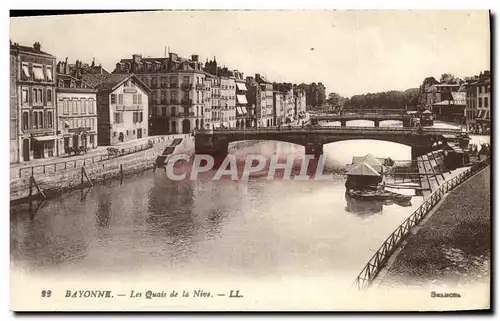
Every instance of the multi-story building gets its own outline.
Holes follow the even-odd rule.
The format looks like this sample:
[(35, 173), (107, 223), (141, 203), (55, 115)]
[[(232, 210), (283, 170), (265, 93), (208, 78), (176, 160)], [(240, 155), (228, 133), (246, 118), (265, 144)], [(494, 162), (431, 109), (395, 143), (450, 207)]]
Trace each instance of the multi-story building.
[(57, 81), (56, 97), (57, 105), (57, 118), (56, 125), (58, 137), (58, 155), (68, 153), (77, 148), (87, 148), (91, 149), (96, 148), (98, 143), (97, 130), (98, 121), (97, 116), (96, 96), (97, 90), (93, 88), (82, 80), (71, 75), (70, 65), (66, 62), (59, 62), (56, 69)]
[(19, 117), (17, 95), (17, 79), (18, 71), (16, 59), (16, 55), (12, 49), (12, 44), (11, 42), (10, 57), (10, 163), (19, 163), (19, 141), (18, 137), (19, 133)]
[(284, 98), (283, 97), (284, 101), (285, 112), (286, 122), (288, 123), (296, 121), (295, 106), (295, 101), (294, 90), (291, 84), (287, 84), (285, 85)]
[(305, 91), (300, 88), (297, 87), (299, 86), (294, 86), (295, 106), (295, 112), (296, 118), (301, 119), (305, 118), (306, 116), (306, 95)]
[(208, 74), (205, 76), (204, 83), (205, 89), (202, 93), (203, 107), (204, 108), (203, 115), (203, 120), (204, 125), (203, 128), (205, 129), (209, 129), (213, 127), (212, 118), (212, 96), (211, 98), (212, 92), (212, 78), (214, 77)]
[(273, 86), (273, 123), (277, 125), (286, 124), (286, 100), (287, 84), (279, 83), (275, 83)]
[(222, 125), (222, 121), (221, 94), (221, 79), (216, 76), (212, 76), (211, 79), (211, 120), (212, 128), (220, 128)]
[(55, 100), (55, 56), (42, 51), (40, 43), (36, 42), (32, 47), (23, 46), (16, 43), (11, 43), (10, 47), (11, 59), (11, 63), (16, 70), (17, 121), (17, 127), (18, 149), (20, 152), (18, 159), (26, 162), (34, 158), (46, 158), (56, 155)]
[(248, 88), (247, 95), (247, 101), (255, 110), (256, 127), (269, 127), (274, 125), (273, 106), (273, 84), (267, 80), (259, 74), (255, 74), (255, 78), (253, 77), (247, 77), (246, 83)]
[(190, 59), (183, 58), (174, 53), (169, 53), (169, 58), (143, 58), (142, 55), (134, 54), (132, 59), (122, 59), (116, 66), (113, 74), (136, 74), (151, 90), (151, 106), (150, 125), (152, 134), (185, 133), (190, 133), (196, 128), (204, 128), (204, 92), (206, 92), (205, 83), (206, 72), (203, 71), (202, 63), (198, 61), (199, 55), (192, 55)]
[(220, 77), (221, 83), (221, 98), (220, 98), (222, 114), (222, 123), (224, 127), (232, 128), (236, 127), (236, 85), (234, 77), (228, 75), (224, 75)]
[(467, 130), (480, 133), (490, 133), (491, 127), (491, 117), (490, 113), (491, 103), (491, 76), (489, 71), (480, 72), (480, 75), (469, 80), (466, 86), (466, 116)]
[(443, 92), (441, 95), (441, 101), (433, 104), (432, 107), (432, 112), (434, 116), (434, 119), (445, 121), (453, 122), (461, 124), (465, 124), (466, 122), (465, 110), (466, 106), (466, 92)]
[(236, 70), (232, 73), (234, 73), (236, 88), (236, 127), (252, 127), (251, 116), (251, 110), (248, 105), (248, 102), (246, 96), (248, 90), (246, 86), (245, 79), (243, 73)]
[(135, 74), (85, 74), (82, 78), (85, 82), (97, 90), (97, 99), (98, 127), (97, 131), (98, 137), (98, 145), (107, 146), (142, 138), (148, 135), (148, 126), (147, 117), (149, 114), (149, 88)]

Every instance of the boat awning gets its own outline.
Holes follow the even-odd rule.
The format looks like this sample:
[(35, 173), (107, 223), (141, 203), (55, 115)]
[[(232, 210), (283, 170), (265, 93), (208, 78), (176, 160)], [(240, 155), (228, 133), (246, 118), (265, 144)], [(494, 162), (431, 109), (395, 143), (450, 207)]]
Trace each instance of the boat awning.
[(363, 163), (356, 164), (350, 168), (347, 174), (349, 175), (364, 176), (380, 176), (380, 175), (375, 169), (365, 162), (361, 162)]
[(57, 136), (40, 136), (38, 137), (34, 137), (35, 140), (40, 141), (48, 141), (57, 139)]
[(247, 87), (246, 87), (245, 83), (242, 83), (238, 82), (236, 83), (237, 87), (238, 90), (247, 91)]
[(237, 103), (242, 104), (246, 104), (248, 103), (245, 95), (237, 95)]

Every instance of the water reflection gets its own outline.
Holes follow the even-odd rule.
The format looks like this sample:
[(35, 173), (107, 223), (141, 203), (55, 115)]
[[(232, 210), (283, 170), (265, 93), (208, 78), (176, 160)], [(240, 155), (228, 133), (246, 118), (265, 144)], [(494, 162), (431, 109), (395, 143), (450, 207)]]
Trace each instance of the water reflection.
[(97, 196), (97, 206), (95, 210), (96, 222), (99, 227), (109, 227), (110, 218), (112, 205), (112, 198), (110, 197), (110, 193), (102, 193)]
[(378, 200), (359, 200), (355, 199), (348, 195), (346, 190), (345, 198), (347, 205), (344, 209), (348, 212), (362, 216), (367, 216), (379, 213), (381, 213), (383, 209), (384, 201)]

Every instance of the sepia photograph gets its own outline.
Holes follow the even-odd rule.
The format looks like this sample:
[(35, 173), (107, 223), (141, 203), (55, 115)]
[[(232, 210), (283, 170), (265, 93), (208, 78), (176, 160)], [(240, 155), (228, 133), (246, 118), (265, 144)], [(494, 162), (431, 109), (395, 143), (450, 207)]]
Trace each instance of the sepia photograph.
[(38, 311), (451, 311), (490, 310), (492, 249), (491, 140), (492, 121), (491, 12), (487, 10), (173, 10), (113, 12), (27, 12), (11, 10), (9, 19), (10, 123), (10, 309), (15, 312)]

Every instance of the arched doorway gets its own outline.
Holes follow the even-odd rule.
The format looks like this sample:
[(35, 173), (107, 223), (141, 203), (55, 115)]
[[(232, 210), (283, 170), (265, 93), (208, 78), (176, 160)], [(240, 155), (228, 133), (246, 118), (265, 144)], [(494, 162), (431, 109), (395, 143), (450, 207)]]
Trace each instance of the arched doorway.
[(176, 134), (177, 132), (177, 130), (176, 121), (172, 121), (171, 124), (171, 132), (172, 134)]
[(268, 118), (267, 123), (267, 127), (270, 127), (270, 121)]
[(22, 149), (23, 153), (23, 160), (25, 161), (29, 161), (30, 151), (29, 139), (24, 139), (23, 141), (23, 145)]
[(189, 119), (184, 119), (182, 122), (182, 133), (187, 134), (189, 134), (191, 132), (190, 128), (190, 126), (191, 128)]
[(197, 118), (195, 121), (195, 128), (198, 129), (199, 129), (199, 121)]
[(123, 132), (120, 132), (119, 135), (119, 142), (123, 142), (124, 140), (124, 136)]

